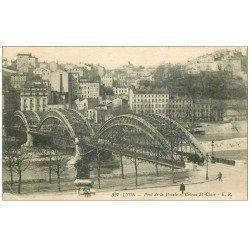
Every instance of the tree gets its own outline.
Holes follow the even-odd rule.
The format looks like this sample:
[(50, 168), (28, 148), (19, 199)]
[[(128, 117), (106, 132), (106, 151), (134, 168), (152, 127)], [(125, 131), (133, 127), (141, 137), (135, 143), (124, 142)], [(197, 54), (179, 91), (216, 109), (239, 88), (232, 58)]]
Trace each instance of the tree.
[(130, 109), (128, 105), (123, 105), (119, 106), (115, 108), (114, 107), (113, 113), (115, 116), (119, 115), (128, 114), (132, 114), (132, 110)]
[(140, 80), (139, 82), (139, 86), (141, 86), (146, 87), (146, 88), (151, 86), (151, 82), (148, 80)]
[(14, 139), (13, 141), (11, 137), (5, 137), (4, 140), (4, 144), (3, 146), (4, 150), (3, 154), (4, 152), (3, 164), (5, 168), (10, 174), (10, 185), (13, 186), (13, 180), (14, 170), (13, 172), (14, 167), (13, 154), (14, 156), (15, 142), (16, 140)]
[(199, 157), (197, 154), (191, 154), (190, 156), (189, 154), (188, 160), (194, 163), (199, 164), (199, 165), (204, 163), (204, 158)]
[(42, 145), (40, 149), (41, 149), (42, 156), (46, 158), (47, 160), (48, 158), (48, 161), (44, 161), (45, 165), (49, 166), (48, 167), (49, 177), (49, 182), (51, 185), (52, 181), (52, 171), (53, 157), (55, 154), (55, 153), (54, 149), (50, 146), (46, 145)]
[(11, 157), (10, 155), (12, 167), (12, 171), (18, 175), (18, 194), (22, 193), (21, 192), (22, 176), (22, 175), (28, 168), (30, 165), (30, 160), (31, 156), (30, 152), (31, 152), (29, 148), (25, 147), (13, 147), (13, 149), (11, 151)]
[(248, 64), (248, 60), (247, 56), (242, 56), (241, 61), (242, 71), (246, 74), (247, 74)]
[(34, 81), (42, 81), (42, 77), (39, 75), (34, 75), (33, 78)]
[(102, 85), (101, 86), (100, 91), (102, 96), (110, 95), (114, 95), (113, 88), (111, 87), (106, 87)]
[(60, 150), (56, 149), (54, 150), (53, 161), (53, 165), (51, 167), (51, 171), (55, 173), (57, 177), (58, 189), (59, 193), (61, 190), (61, 174), (67, 169), (66, 164), (67, 166), (67, 159), (65, 155), (58, 151)]
[(157, 82), (161, 82), (165, 80), (166, 76), (166, 67), (165, 65), (161, 65), (157, 67), (154, 73), (154, 78), (155, 78)]

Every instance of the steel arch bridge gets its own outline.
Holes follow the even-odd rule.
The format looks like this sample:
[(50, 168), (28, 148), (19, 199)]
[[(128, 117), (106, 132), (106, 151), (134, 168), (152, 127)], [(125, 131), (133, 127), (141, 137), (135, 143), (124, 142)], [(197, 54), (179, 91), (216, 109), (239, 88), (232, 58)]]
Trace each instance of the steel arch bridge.
[(72, 110), (61, 109), (59, 110), (51, 110), (44, 113), (40, 113), (33, 111), (18, 111), (14, 112), (11, 122), (10, 130), (16, 130), (25, 132), (29, 132), (32, 134), (37, 134), (59, 138), (66, 140), (70, 140), (74, 141), (75, 138), (78, 138), (82, 140), (87, 140), (93, 136), (94, 132), (88, 121), (81, 113), (76, 110), (70, 109)]
[(148, 114), (150, 115), (146, 115), (147, 119), (151, 120), (154, 125), (164, 137), (172, 142), (176, 148), (177, 152), (180, 148), (182, 152), (182, 147), (189, 145), (189, 148), (195, 152), (201, 157), (205, 157), (206, 156), (206, 152), (202, 147), (196, 138), (186, 129), (180, 124), (174, 120), (166, 116), (165, 116), (158, 114)]
[(74, 140), (76, 137), (80, 140), (88, 141), (94, 136), (94, 132), (91, 126), (86, 118), (79, 112), (75, 110), (71, 109), (70, 110), (64, 109), (58, 110), (53, 110), (46, 112), (37, 125), (36, 131), (40, 134), (49, 135), (62, 138), (68, 140)]
[(34, 111), (15, 111), (11, 120), (11, 129), (22, 131), (27, 131), (33, 128), (36, 128), (36, 125), (39, 123), (41, 114), (38, 113)]
[(191, 154), (196, 154), (201, 158), (206, 158), (206, 153), (199, 143), (185, 128), (175, 121), (166, 116), (154, 114), (142, 115), (135, 115), (129, 114), (117, 116), (110, 119), (95, 132), (86, 118), (78, 111), (71, 109), (61, 109), (57, 110), (51, 110), (44, 113), (39, 113), (32, 111), (15, 111), (11, 124), (11, 126), (7, 129), (26, 132), (34, 136), (38, 135), (46, 137), (58, 138), (69, 141), (79, 141), (83, 145), (99, 150), (105, 150), (114, 153), (140, 159), (151, 162), (154, 162), (174, 168), (181, 168), (184, 164), (183, 158)]
[(99, 130), (96, 134), (95, 139), (97, 145), (100, 148), (125, 155), (134, 157), (153, 162), (157, 162), (160, 164), (178, 168), (179, 167), (183, 167), (183, 158), (191, 154), (196, 154), (201, 158), (205, 158), (206, 154), (205, 150), (200, 145), (198, 141), (182, 126), (175, 121), (167, 117), (160, 115), (151, 114), (149, 115), (144, 115), (140, 116), (136, 115), (121, 115), (108, 120)]

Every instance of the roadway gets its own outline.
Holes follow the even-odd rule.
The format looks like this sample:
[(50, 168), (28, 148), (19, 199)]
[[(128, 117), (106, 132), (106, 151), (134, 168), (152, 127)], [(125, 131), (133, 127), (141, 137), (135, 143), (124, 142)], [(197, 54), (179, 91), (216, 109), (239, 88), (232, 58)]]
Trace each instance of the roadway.
[[(2, 195), (4, 200), (78, 200), (150, 200), (247, 200), (247, 165), (235, 166), (228, 166), (221, 164), (214, 164), (209, 166), (209, 175), (211, 176), (211, 180), (197, 183), (186, 183), (186, 190), (183, 195), (179, 190), (179, 183), (173, 186), (135, 189), (120, 191), (104, 191), (96, 189), (96, 194), (89, 198), (83, 196), (79, 196), (73, 191), (57, 193), (59, 192), (51, 193), (40, 193), (25, 195), (14, 195), (6, 193)], [(214, 179), (218, 172), (222, 172), (222, 182)], [(205, 177), (205, 168), (203, 168), (203, 173)]]

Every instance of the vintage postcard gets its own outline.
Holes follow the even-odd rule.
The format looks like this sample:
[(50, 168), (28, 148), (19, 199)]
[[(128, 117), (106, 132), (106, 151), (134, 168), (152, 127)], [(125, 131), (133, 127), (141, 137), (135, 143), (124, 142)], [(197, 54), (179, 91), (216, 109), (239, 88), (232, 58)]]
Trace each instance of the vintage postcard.
[(3, 121), (2, 184), (3, 200), (187, 200), (248, 200), (247, 157), (247, 70), (248, 58), (247, 47), (3, 47), (2, 70)]

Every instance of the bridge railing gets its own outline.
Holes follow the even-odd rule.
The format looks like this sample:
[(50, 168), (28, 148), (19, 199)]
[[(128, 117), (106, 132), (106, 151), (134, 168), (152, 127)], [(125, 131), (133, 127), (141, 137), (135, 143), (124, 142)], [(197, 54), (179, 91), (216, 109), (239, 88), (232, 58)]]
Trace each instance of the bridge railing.
[[(156, 157), (145, 152), (144, 153), (138, 152), (135, 153), (133, 150), (123, 149), (122, 152), (123, 155), (133, 158), (136, 156), (137, 159), (139, 159), (153, 163), (157, 162), (159, 165), (163, 165), (169, 167), (173, 167), (174, 164), (174, 168), (183, 168), (185, 167), (185, 163), (181, 161), (176, 161), (175, 159), (172, 163), (172, 160), (161, 156)], [(109, 145), (110, 146), (99, 144), (98, 147), (104, 150), (110, 151), (117, 154), (120, 154), (121, 152), (117, 147)]]

